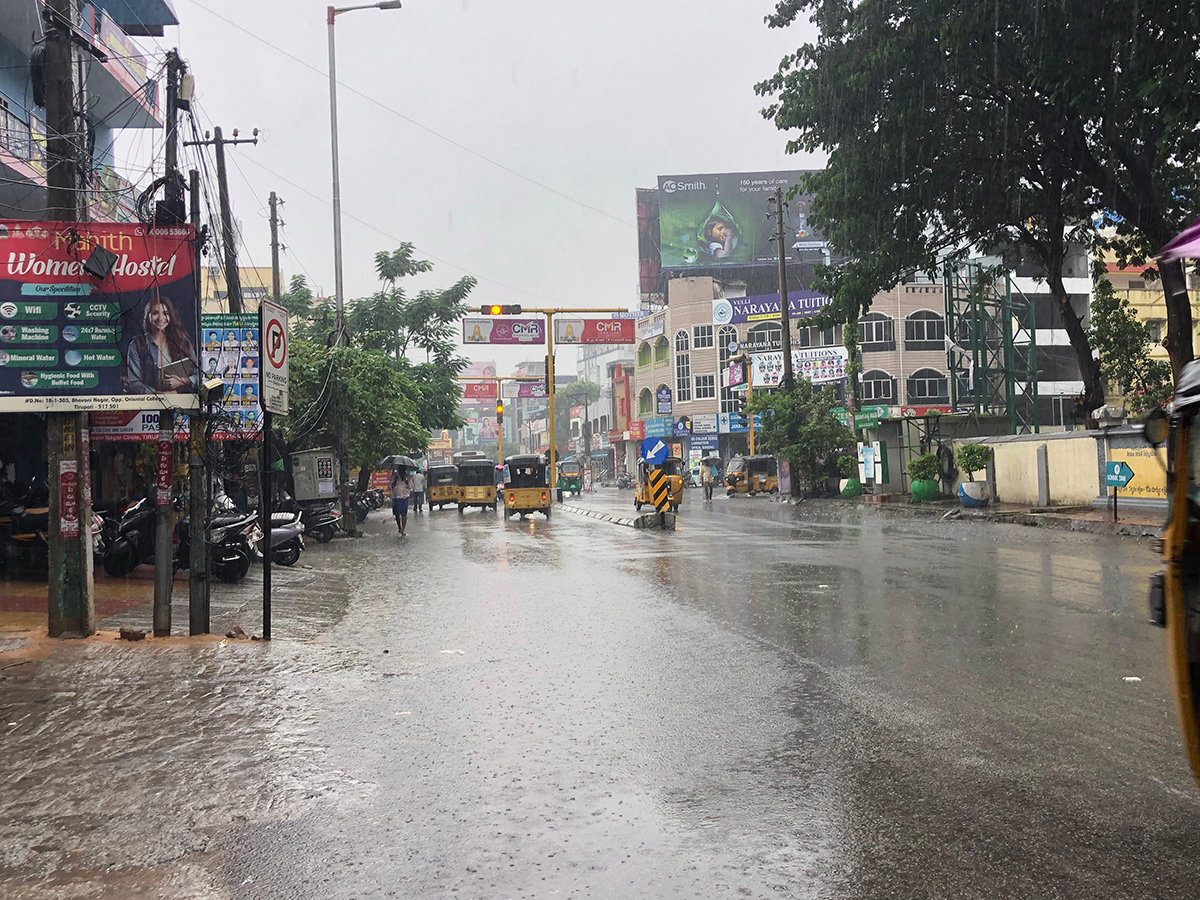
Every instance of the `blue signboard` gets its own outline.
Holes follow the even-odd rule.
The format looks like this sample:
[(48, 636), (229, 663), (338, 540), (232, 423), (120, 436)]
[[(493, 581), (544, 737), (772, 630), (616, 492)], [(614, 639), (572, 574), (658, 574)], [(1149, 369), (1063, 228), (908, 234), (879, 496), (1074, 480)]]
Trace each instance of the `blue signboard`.
[(719, 446), (717, 434), (692, 434), (690, 442), (690, 449), (702, 451), (717, 451)]
[(643, 440), (641, 447), (641, 457), (643, 461), (651, 465), (661, 465), (663, 461), (668, 457), (669, 450), (665, 442), (659, 438), (654, 437)]
[(662, 386), (656, 392), (656, 411), (659, 416), (670, 416), (672, 412), (672, 392), (668, 387)]
[(673, 437), (688, 437), (691, 433), (691, 421), (687, 416), (682, 416), (673, 424)]
[(654, 417), (644, 419), (645, 437), (669, 437), (673, 436), (674, 420), (670, 417)]

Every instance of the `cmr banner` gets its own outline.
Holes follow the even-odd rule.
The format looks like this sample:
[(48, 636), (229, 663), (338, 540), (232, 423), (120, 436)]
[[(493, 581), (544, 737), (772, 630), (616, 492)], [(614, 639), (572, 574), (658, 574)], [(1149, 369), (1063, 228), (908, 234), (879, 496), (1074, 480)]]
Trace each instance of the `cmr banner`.
[(469, 402), (476, 401), (493, 400), (497, 398), (497, 383), (491, 381), (487, 382), (467, 382), (462, 384), (463, 392), (463, 402)]
[[(844, 347), (803, 348), (792, 352), (793, 373), (796, 378), (804, 378), (815, 384), (845, 380), (848, 352)], [(778, 386), (782, 374), (783, 352), (751, 354), (751, 370), (753, 387), (757, 388)]]
[(555, 342), (562, 344), (633, 344), (636, 338), (636, 322), (629, 318), (599, 319), (555, 318)]
[[(774, 218), (770, 203), (778, 186), (786, 192), (806, 174), (799, 171), (660, 176), (658, 182), (660, 257), (661, 267), (665, 269), (771, 265), (777, 261), (774, 233)], [(786, 235), (791, 254), (828, 263), (828, 243), (807, 223), (811, 196), (798, 196), (787, 201)]]
[(141, 224), (38, 222), (0, 219), (0, 411), (93, 411), (160, 407), (195, 409), (198, 361), (192, 227), (186, 225), (151, 229)]
[(545, 381), (527, 382), (504, 381), (503, 386), (503, 395), (505, 399), (520, 399), (543, 398), (547, 397)]
[(544, 344), (546, 340), (544, 320), (530, 318), (514, 319), (473, 318), (468, 317), (463, 319), (463, 344), (487, 343), (492, 344)]

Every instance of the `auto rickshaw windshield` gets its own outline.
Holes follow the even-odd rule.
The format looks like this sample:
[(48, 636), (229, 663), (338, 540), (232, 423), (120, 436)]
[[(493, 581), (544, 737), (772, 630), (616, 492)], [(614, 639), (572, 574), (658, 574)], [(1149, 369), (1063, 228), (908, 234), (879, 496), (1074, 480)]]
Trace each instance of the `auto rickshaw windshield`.
[(681, 475), (681, 467), (680, 460), (676, 459), (668, 458), (659, 467), (665, 476), (676, 476)]
[(546, 474), (546, 467), (542, 465), (530, 464), (520, 464), (516, 465), (510, 464), (508, 468), (508, 479), (506, 486), (514, 488), (528, 488), (543, 487), (547, 485)]
[(565, 474), (575, 475), (581, 473), (582, 467), (578, 462), (565, 462), (560, 464), (560, 471)]
[(746, 463), (745, 458), (739, 457), (730, 461), (727, 470), (727, 472), (731, 474), (738, 473), (745, 471)]

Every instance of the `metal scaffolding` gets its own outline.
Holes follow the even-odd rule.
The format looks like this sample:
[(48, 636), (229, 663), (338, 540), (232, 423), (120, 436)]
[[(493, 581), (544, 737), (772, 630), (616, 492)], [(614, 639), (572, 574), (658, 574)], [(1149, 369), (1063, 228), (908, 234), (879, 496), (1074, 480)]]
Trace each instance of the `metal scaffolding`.
[(1011, 433), (1038, 433), (1040, 429), (1039, 413), (1036, 326), (1033, 303), (1013, 283), (1008, 272), (977, 262), (947, 263), (944, 272), (947, 348), (952, 408), (956, 412), (1005, 416), (1011, 421)]

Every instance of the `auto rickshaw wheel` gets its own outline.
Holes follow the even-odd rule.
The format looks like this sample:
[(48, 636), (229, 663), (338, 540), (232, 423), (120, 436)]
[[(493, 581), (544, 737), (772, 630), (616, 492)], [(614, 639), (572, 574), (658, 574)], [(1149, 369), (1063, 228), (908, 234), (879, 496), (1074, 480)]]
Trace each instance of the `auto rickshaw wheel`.
[(670, 511), (675, 514), (679, 508), (679, 503), (672, 503), (670, 506)]
[(465, 510), (465, 505), (459, 502), (458, 507), (458, 511), (460, 515), (463, 515)]
[(640, 511), (643, 505), (641, 501), (635, 500), (635, 511)]
[(779, 488), (775, 487), (769, 490), (769, 493), (773, 495), (778, 493), (778, 489)]
[(543, 511), (544, 515), (548, 520), (551, 516), (551, 507), (547, 507)]

